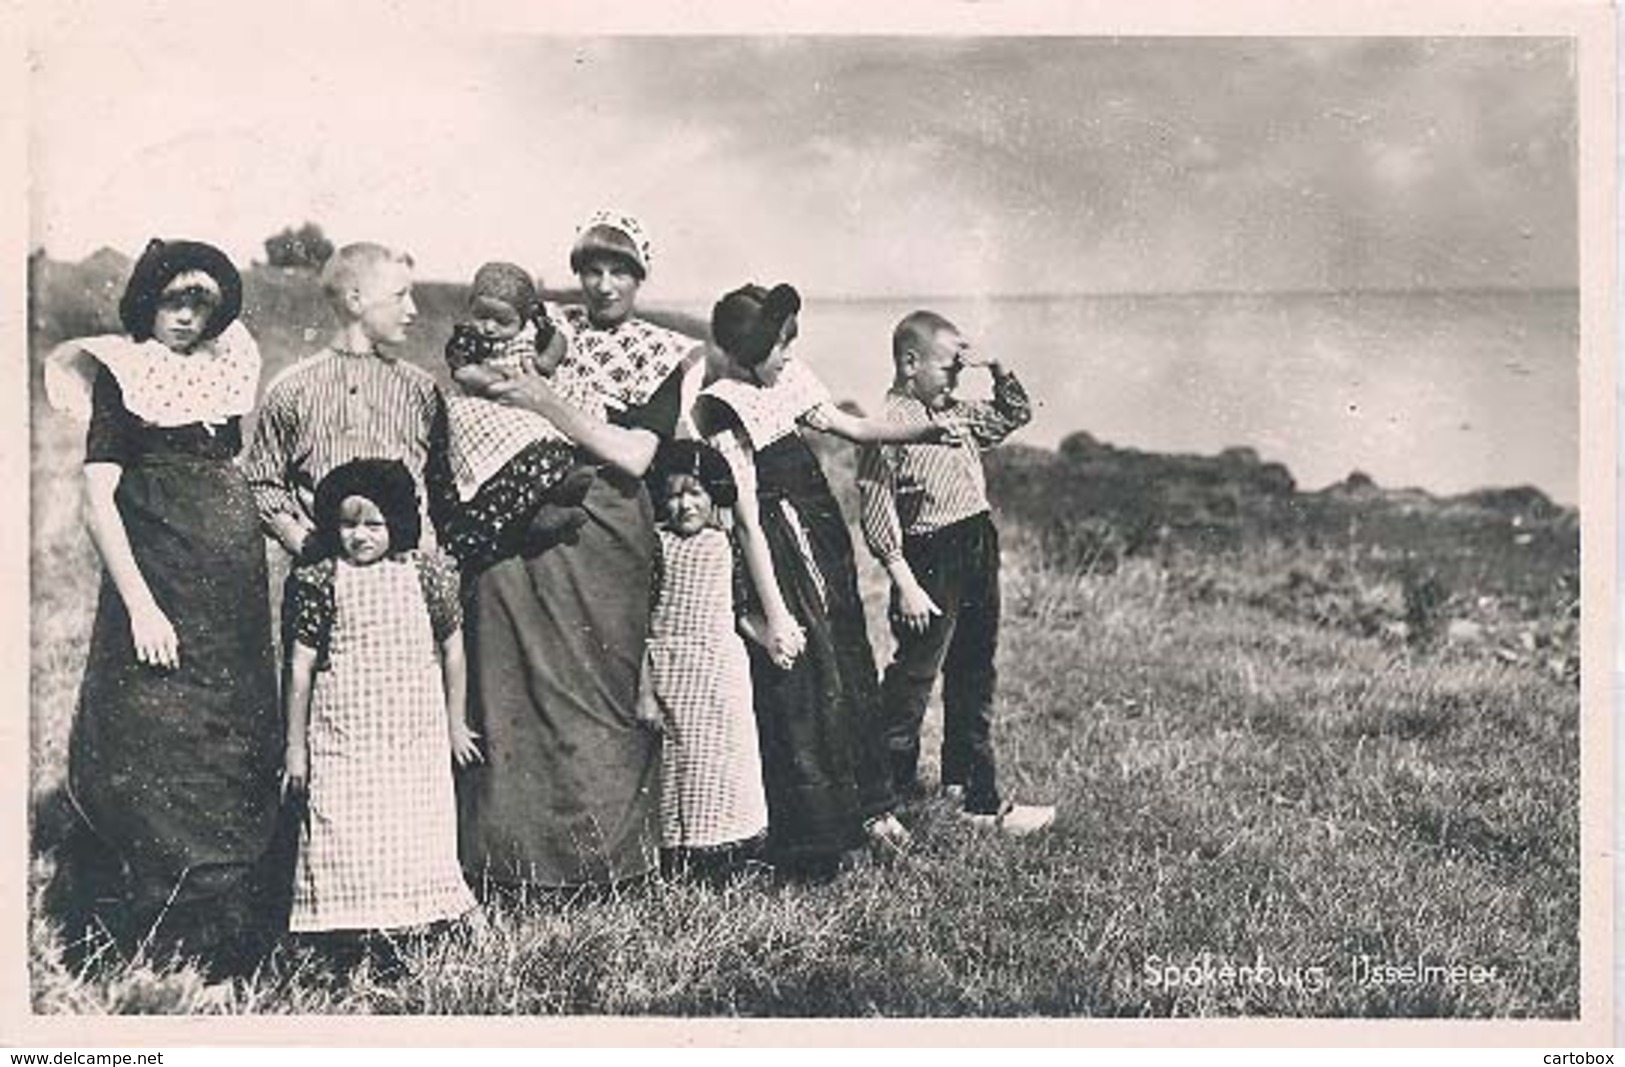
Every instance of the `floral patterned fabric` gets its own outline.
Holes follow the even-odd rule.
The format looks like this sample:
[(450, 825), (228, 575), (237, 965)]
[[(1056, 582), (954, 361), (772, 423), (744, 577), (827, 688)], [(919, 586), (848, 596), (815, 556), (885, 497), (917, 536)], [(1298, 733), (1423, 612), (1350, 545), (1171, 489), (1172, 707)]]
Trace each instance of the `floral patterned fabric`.
[(643, 406), (685, 358), (700, 342), (686, 335), (634, 318), (608, 329), (593, 326), (582, 306), (566, 306), (560, 310), (560, 329), (569, 340), (570, 351), (555, 373), (562, 389), (578, 384), (602, 395), (611, 407), (622, 409)]
[[(291, 632), (301, 643), (320, 652), (327, 648), (336, 609), (333, 591), (338, 561), (329, 559), (294, 570), (293, 580)], [(432, 635), (438, 643), (462, 627), (462, 616), (457, 566), (443, 554), (414, 552), (393, 557), (392, 561), (410, 563), (416, 568), (424, 603), (429, 613)]]

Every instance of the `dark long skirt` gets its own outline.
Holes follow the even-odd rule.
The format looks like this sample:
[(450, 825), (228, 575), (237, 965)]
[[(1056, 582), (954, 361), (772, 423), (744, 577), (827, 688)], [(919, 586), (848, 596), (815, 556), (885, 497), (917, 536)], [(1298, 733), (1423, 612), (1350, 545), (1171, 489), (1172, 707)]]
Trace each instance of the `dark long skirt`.
[[(790, 671), (778, 669), (758, 646), (751, 645), (753, 684), (769, 812), (768, 855), (775, 864), (821, 864), (864, 842), (863, 821), (892, 809), (894, 802), (881, 728), (878, 679), (858, 589), (851, 535), (814, 454), (794, 433), (756, 454), (761, 520), (778, 582), (790, 610), (807, 634), (807, 648)], [(786, 502), (805, 532), (822, 581), (821, 589), (800, 549)]]
[(159, 456), (125, 468), (115, 497), (139, 570), (179, 636), (179, 667), (171, 672), (137, 663), (125, 604), (108, 578), (103, 578), (69, 755), (69, 794), (83, 822), (66, 858), (77, 898), (97, 924), (159, 956), (178, 949), (228, 971), (252, 961), (275, 933), (276, 873), (268, 856), (276, 824), (283, 729), (278, 706), (264, 545), (250, 491), (230, 460)]
[(460, 854), (471, 881), (555, 887), (603, 885), (647, 874), (658, 864), (659, 738), (636, 721), (638, 684), (650, 614), (652, 581), (658, 547), (649, 500), (640, 482), (607, 469), (599, 473), (583, 504), (588, 521), (567, 540), (529, 558), (509, 556), (473, 578), (466, 620), (472, 727), (481, 737), (487, 761), (458, 775)]

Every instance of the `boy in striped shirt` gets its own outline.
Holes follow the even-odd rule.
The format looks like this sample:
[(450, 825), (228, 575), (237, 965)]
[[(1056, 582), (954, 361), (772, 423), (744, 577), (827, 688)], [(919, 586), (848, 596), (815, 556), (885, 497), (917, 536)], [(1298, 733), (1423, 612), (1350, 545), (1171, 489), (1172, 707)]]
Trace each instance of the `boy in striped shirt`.
[(411, 293), (413, 261), (407, 254), (372, 243), (357, 243), (340, 248), (323, 267), (320, 284), (340, 323), (327, 345), (281, 372), (268, 386), (244, 466), (265, 530), (298, 561), (314, 527), (312, 510), (315, 486), (334, 468), (359, 458), (395, 459), (404, 463), (416, 481), (420, 499), (437, 529), (452, 491), (444, 400), (432, 376), (387, 350), (403, 343), (417, 312)]
[[(976, 361), (955, 325), (932, 311), (915, 311), (900, 321), (893, 334), (894, 379), (881, 416), (895, 422), (943, 421), (957, 428), (957, 436), (942, 444), (866, 445), (858, 465), (862, 530), (867, 545), (892, 578), (891, 627), (898, 646), (882, 680), (882, 711), (895, 786), (902, 795), (919, 795), (920, 730), (937, 676), (944, 678), (944, 719), (941, 775), (945, 793), (959, 800), (967, 821), (1018, 836), (1044, 829), (1054, 820), (1054, 807), (1010, 803), (999, 794), (991, 736), (996, 680), (995, 660), (1000, 608), (998, 540), (987, 497), (980, 451), (994, 447), (1031, 419), (1030, 402), (1018, 379), (996, 359)], [(988, 401), (962, 401), (953, 396), (962, 369), (986, 365), (993, 378), (993, 396)]]

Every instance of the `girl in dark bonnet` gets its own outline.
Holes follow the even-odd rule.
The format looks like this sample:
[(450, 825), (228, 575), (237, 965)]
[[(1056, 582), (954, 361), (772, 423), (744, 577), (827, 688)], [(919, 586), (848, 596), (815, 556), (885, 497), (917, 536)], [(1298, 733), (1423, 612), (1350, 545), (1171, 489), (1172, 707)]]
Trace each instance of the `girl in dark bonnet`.
[(726, 294), (713, 308), (712, 332), (722, 358), (715, 380), (705, 387), (694, 409), (694, 422), (730, 464), (739, 491), (735, 509), (745, 561), (763, 608), (763, 641), (750, 652), (769, 819), (767, 855), (776, 866), (818, 875), (833, 871), (845, 853), (868, 843), (883, 855), (906, 848), (910, 835), (897, 819), (879, 718), (879, 692), (847, 526), (815, 454), (800, 433), (804, 425), (855, 441), (943, 440), (946, 430), (933, 423), (907, 427), (845, 413), (791, 348), (798, 334), (799, 294), (789, 284), (766, 288), (752, 283)]
[(294, 877), (289, 929), (295, 933), (406, 931), (458, 919), (475, 906), (458, 864), (452, 766), (476, 762), (480, 757), (464, 718), (466, 688), (457, 571), (447, 555), (419, 550), (420, 510), (414, 478), (397, 460), (359, 459), (333, 469), (316, 488), (314, 554), (321, 558), (296, 570), (292, 579), (285, 782), (289, 791), (307, 799)]
[(86, 522), (104, 571), (69, 753), (67, 789), (78, 823), (61, 865), (70, 907), (70, 936), (94, 928), (110, 932), (126, 951), (196, 954), (211, 972), (230, 975), (252, 968), (276, 931), (266, 859), (275, 826), (280, 725), (263, 543), (253, 501), (233, 459), (242, 445), (240, 419), (253, 408), (260, 367), (258, 347), (237, 318), (243, 297), (239, 274), (221, 250), (195, 241), (151, 241), (136, 264), (118, 307), (125, 334), (76, 339), (60, 345), (46, 360), (45, 383), (52, 406), (88, 421), (83, 487)]
[(753, 612), (743, 567), (736, 564), (736, 544), (719, 521), (719, 510), (733, 507), (737, 494), (727, 462), (708, 444), (691, 440), (662, 442), (647, 477), (660, 527), (661, 585), (651, 618), (646, 678), (663, 734), (660, 799), (663, 863), (672, 872), (724, 880), (751, 858), (768, 828), (748, 654), (740, 635), (761, 637), (760, 621)]

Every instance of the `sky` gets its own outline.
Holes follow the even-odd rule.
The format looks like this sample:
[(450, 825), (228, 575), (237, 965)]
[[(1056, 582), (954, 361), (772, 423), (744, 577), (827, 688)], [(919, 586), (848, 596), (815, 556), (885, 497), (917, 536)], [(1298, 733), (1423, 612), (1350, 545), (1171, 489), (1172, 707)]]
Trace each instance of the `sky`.
[(240, 262), (263, 257), (263, 238), (287, 225), (314, 220), (338, 243), (370, 238), (410, 249), (426, 277), (463, 280), (485, 259), (513, 259), (562, 288), (576, 223), (600, 205), (630, 211), (646, 221), (656, 248), (647, 296), (672, 301), (709, 299), (747, 278), (792, 281), (812, 295), (863, 296), (1575, 286), (1577, 209), (1573, 48), (1562, 38), (1173, 38), (912, 36), (592, 37), (382, 31), (366, 41), (287, 32), (226, 35), (208, 48), (198, 25), (148, 18), (133, 28), (73, 18), (35, 26), (30, 49), (31, 244), (70, 260), (107, 245), (133, 255), (153, 234), (213, 240)]

